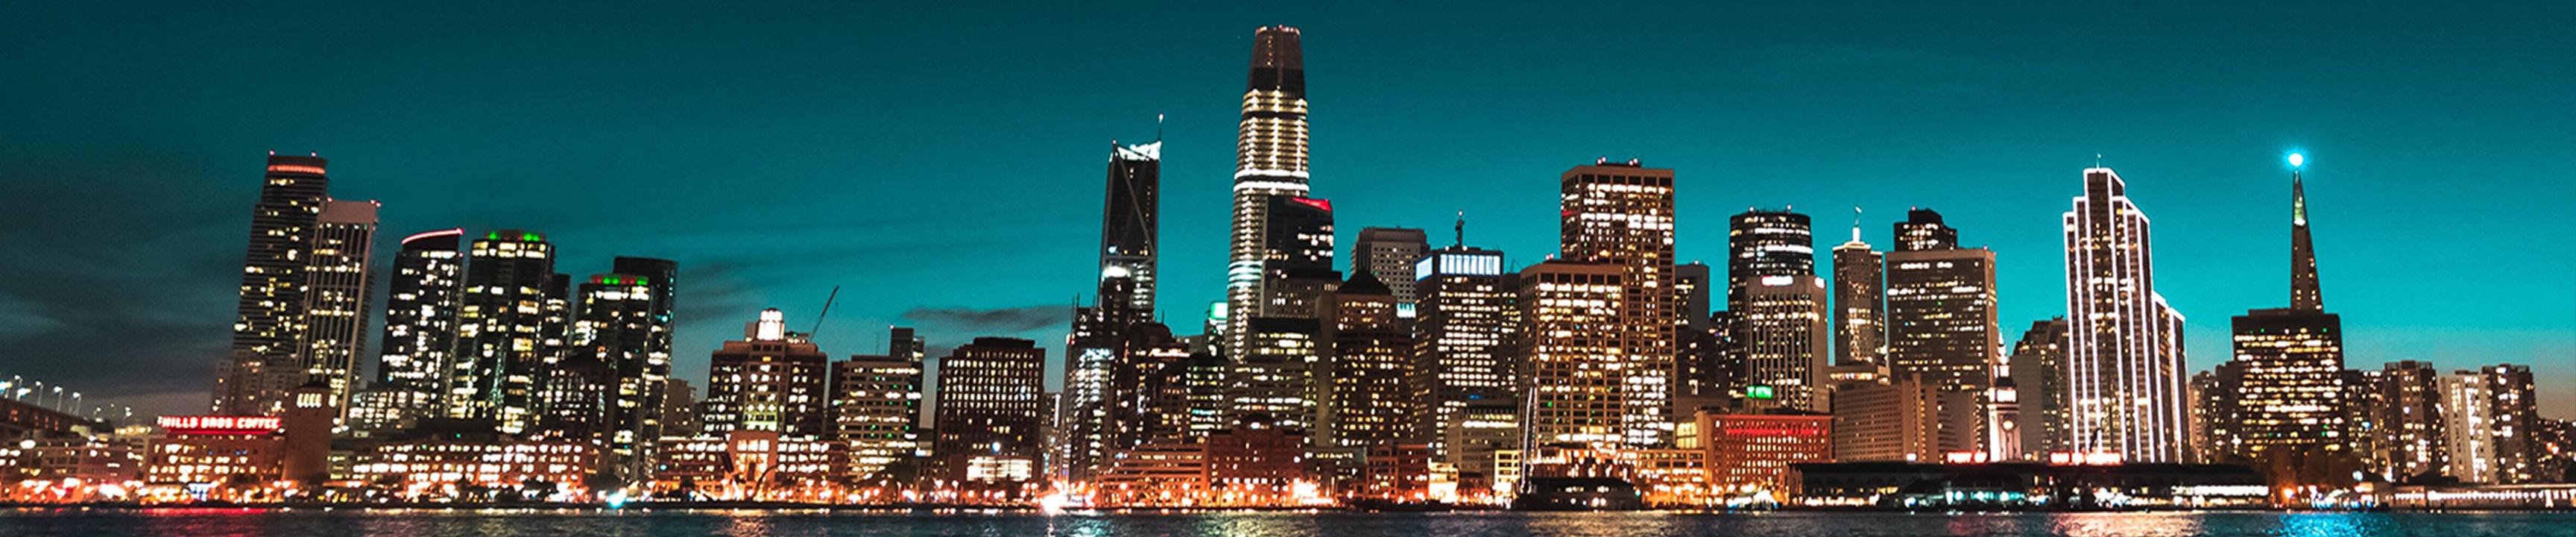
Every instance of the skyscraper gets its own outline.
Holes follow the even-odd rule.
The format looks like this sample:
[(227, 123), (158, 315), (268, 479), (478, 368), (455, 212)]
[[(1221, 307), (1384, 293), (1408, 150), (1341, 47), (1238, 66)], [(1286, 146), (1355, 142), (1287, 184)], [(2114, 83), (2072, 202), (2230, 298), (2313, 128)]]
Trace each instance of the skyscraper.
[(372, 246), (378, 223), (376, 202), (331, 200), (318, 216), (306, 274), (307, 330), (300, 360), (302, 371), (291, 373), (289, 381), (299, 384), (317, 380), (329, 388), (327, 406), (334, 411), (335, 424), (344, 419), (358, 381), (358, 356), (365, 347), (371, 301), (373, 265)]
[(214, 413), (230, 413), (234, 416), (271, 416), (286, 405), (286, 392), (304, 384), (304, 367), (309, 329), (307, 271), (312, 271), (312, 251), (325, 204), (330, 204), (330, 180), (321, 157), (297, 157), (269, 152), (268, 175), (260, 186), (260, 201), (250, 207), (250, 246), (242, 257), (242, 286), (232, 329), (232, 346), (214, 380)]
[(1100, 276), (1103, 280), (1122, 277), (1131, 281), (1124, 297), (1101, 296), (1100, 300), (1121, 300), (1130, 309), (1150, 318), (1155, 310), (1158, 265), (1160, 140), (1145, 144), (1123, 147), (1113, 140), (1106, 181), (1105, 207), (1103, 214)]
[(1623, 389), (1629, 360), (1623, 331), (1603, 328), (1619, 325), (1629, 310), (1624, 268), (1615, 264), (1549, 261), (1530, 266), (1519, 273), (1522, 327), (1521, 350), (1526, 390), (1524, 408), (1529, 450), (1547, 446), (1591, 447), (1625, 443), (1629, 429), (1626, 398), (1631, 392)]
[(2342, 335), (2339, 317), (2323, 310), (2300, 173), (2292, 170), (2290, 308), (2257, 309), (2232, 319), (2233, 360), (2242, 364), (2243, 377), (2236, 393), (2227, 395), (2238, 403), (2244, 444), (2230, 455), (2260, 462), (2280, 457), (2329, 457), (2355, 463), (2345, 405)]
[(2382, 437), (2377, 443), (2387, 451), (2375, 459), (2384, 461), (2384, 466), (2374, 471), (2392, 480), (2409, 480), (2413, 478), (2444, 475), (2450, 465), (2447, 429), (2442, 405), (2444, 376), (2431, 363), (2409, 360), (2387, 363), (2381, 369), (2379, 399), (2382, 405), (2375, 414)]
[(1354, 274), (1364, 272), (1390, 289), (1396, 301), (1400, 315), (1408, 320), (1417, 314), (1418, 295), (1413, 273), (1415, 263), (1421, 259), (1429, 249), (1424, 230), (1412, 228), (1365, 227), (1360, 230), (1352, 247), (1351, 270)]
[(1413, 442), (1417, 437), (1412, 420), (1424, 414), (1407, 383), (1412, 374), (1412, 337), (1398, 318), (1396, 298), (1390, 288), (1367, 273), (1368, 267), (1354, 265), (1352, 277), (1334, 292), (1328, 339), (1332, 349), (1321, 382), (1327, 384), (1322, 424), (1316, 431), (1320, 443), (1343, 448), (1365, 450)]
[[(1254, 37), (1247, 87), (1243, 96), (1233, 190), (1234, 195), (1230, 261), (1227, 276), (1229, 314), (1237, 320), (1271, 316), (1268, 295), (1277, 292), (1267, 286), (1276, 261), (1299, 256), (1283, 250), (1273, 239), (1276, 198), (1304, 199), (1308, 194), (1308, 145), (1306, 92), (1299, 30), (1285, 25), (1259, 28)], [(1239, 353), (1248, 337), (1237, 325), (1227, 347)]]
[(1884, 255), (1861, 240), (1859, 228), (1855, 226), (1851, 240), (1832, 249), (1834, 326), (1835, 330), (1834, 365), (1841, 367), (1868, 366), (1885, 367), (1882, 355), (1886, 349), (1885, 303), (1886, 284), (1883, 274)]
[[(455, 347), (461, 278), (464, 261), (461, 240), (462, 228), (417, 233), (403, 239), (392, 263), (381, 348), (375, 381), (353, 403), (351, 428), (365, 435), (404, 427), (420, 418), (445, 417), (444, 405), (449, 379), (447, 373)], [(363, 414), (371, 419), (354, 419)]]
[(1618, 375), (1621, 439), (1631, 445), (1650, 446), (1668, 443), (1671, 435), (1671, 386), (1675, 376), (1676, 334), (1683, 324), (1676, 291), (1674, 248), (1675, 175), (1672, 169), (1645, 168), (1635, 160), (1615, 164), (1604, 158), (1592, 165), (1575, 167), (1561, 173), (1560, 242), (1561, 258), (1569, 261), (1603, 263), (1621, 270), (1618, 287), (1626, 295), (1613, 323), (1588, 330), (1615, 332), (1619, 347), (1614, 368)]
[(837, 432), (826, 399), (829, 394), (829, 359), (805, 334), (786, 331), (782, 311), (773, 308), (761, 311), (757, 320), (746, 325), (743, 339), (726, 341), (712, 355), (701, 416), (707, 433), (742, 431), (767, 431), (795, 437), (822, 438)]
[(2010, 376), (2019, 390), (2021, 451), (2029, 456), (2039, 456), (2047, 453), (2069, 451), (2069, 429), (2072, 417), (2069, 412), (2067, 383), (2068, 377), (2066, 348), (2069, 324), (2063, 317), (2034, 322), (2013, 346), (2009, 359), (2012, 366)]
[(1412, 389), (1425, 408), (1416, 427), (1443, 440), (1434, 443), (1435, 457), (1448, 455), (1446, 437), (1436, 432), (1467, 406), (1478, 401), (1517, 401), (1518, 371), (1511, 344), (1518, 325), (1517, 286), (1504, 273), (1502, 252), (1455, 245), (1435, 251), (1418, 261), (1413, 272), (1419, 297), (1414, 336)]
[(950, 482), (988, 484), (1016, 483), (1034, 479), (1042, 456), (1041, 431), (1045, 421), (1043, 378), (1045, 352), (1031, 340), (984, 337), (954, 349), (950, 355), (940, 360), (933, 432), (935, 436), (928, 476)]
[(1944, 402), (1970, 405), (1974, 408), (1942, 408), (1941, 451), (2019, 452), (2018, 441), (2005, 442), (1993, 436), (2014, 429), (2003, 425), (1997, 378), (2005, 356), (2000, 335), (1994, 251), (1982, 248), (1959, 248), (1955, 231), (1942, 224), (1938, 213), (1918, 208), (1909, 213), (1909, 222), (1897, 224), (1899, 236), (1911, 234), (1933, 238), (1908, 241), (1908, 248), (1886, 254), (1886, 285), (1887, 361), (1891, 376), (1917, 377), (1945, 394)]
[(1827, 304), (1828, 294), (1822, 281), (1813, 275), (1765, 276), (1747, 288), (1740, 326), (1746, 328), (1741, 338), (1750, 397), (1765, 398), (1760, 387), (1769, 387), (1769, 397), (1783, 407), (1823, 413), (1831, 408), (1825, 388), (1829, 364), (1831, 333)]
[(1333, 264), (1333, 213), (1330, 201), (1282, 195), (1266, 197), (1264, 251), (1271, 255), (1260, 278), (1261, 294), (1251, 309), (1231, 308), (1229, 326), (1236, 340), (1227, 347), (1235, 354), (1234, 369), (1228, 377), (1236, 420), (1257, 415), (1281, 425), (1311, 432), (1322, 391), (1316, 375), (1330, 343), (1321, 339), (1325, 297), (1342, 281)]
[(569, 385), (602, 387), (598, 398), (572, 396), (598, 401), (599, 411), (573, 415), (560, 408), (546, 410), (559, 419), (597, 419), (589, 439), (602, 441), (619, 475), (640, 479), (651, 462), (651, 451), (663, 435), (661, 405), (670, 372), (667, 351), (671, 328), (666, 295), (658, 291), (669, 289), (668, 278), (677, 271), (671, 261), (620, 257), (615, 264), (652, 275), (618, 273), (595, 275), (579, 286), (567, 352), (561, 363), (568, 364), (548, 374), (557, 377), (588, 375), (592, 377)]
[(500, 431), (515, 434), (529, 429), (535, 412), (537, 384), (545, 377), (544, 365), (553, 361), (556, 348), (547, 341), (562, 337), (549, 332), (548, 302), (563, 300), (552, 296), (554, 249), (540, 233), (501, 229), (471, 242), (457, 314), (457, 344), (449, 373), (448, 412), (451, 417), (492, 420)]
[(2084, 195), (2073, 199), (2073, 209), (2063, 215), (2068, 283), (2069, 363), (2072, 423), (2070, 438), (2074, 451), (2117, 453), (2130, 462), (2176, 462), (2184, 459), (2184, 414), (2181, 317), (2155, 290), (2147, 218), (2131, 200), (2120, 177), (2109, 168), (2086, 168)]
[(912, 457), (919, 451), (917, 426), (925, 403), (923, 355), (906, 344), (914, 338), (911, 328), (897, 327), (890, 329), (889, 350), (903, 352), (884, 355), (853, 355), (847, 360), (832, 363), (830, 400), (836, 428), (835, 438), (848, 443), (851, 456), (852, 475), (864, 479), (876, 478), (885, 468)]

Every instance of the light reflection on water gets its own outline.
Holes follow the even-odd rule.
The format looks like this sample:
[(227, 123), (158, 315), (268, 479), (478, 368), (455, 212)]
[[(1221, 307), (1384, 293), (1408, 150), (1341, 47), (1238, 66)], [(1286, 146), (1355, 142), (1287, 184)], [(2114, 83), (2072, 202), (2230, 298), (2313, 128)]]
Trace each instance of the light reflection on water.
[(686, 512), (625, 512), (475, 510), (353, 511), (170, 510), (141, 512), (21, 510), (0, 512), (0, 536), (103, 535), (153, 537), (264, 535), (299, 537), (355, 537), (377, 535), (404, 537), (573, 537), (594, 535), (763, 537), (815, 535), (883, 537), (1327, 537), (1608, 536), (1631, 537), (1889, 537), (1931, 535), (2038, 537), (2176, 537), (2205, 535), (2255, 537), (2403, 537), (2576, 536), (2576, 513), (2398, 514), (2364, 513), (2093, 513), (2023, 514), (1783, 513), (1729, 514), (1614, 513), (1335, 513), (1071, 514), (1051, 517), (1032, 514), (954, 513), (861, 513), (726, 511)]

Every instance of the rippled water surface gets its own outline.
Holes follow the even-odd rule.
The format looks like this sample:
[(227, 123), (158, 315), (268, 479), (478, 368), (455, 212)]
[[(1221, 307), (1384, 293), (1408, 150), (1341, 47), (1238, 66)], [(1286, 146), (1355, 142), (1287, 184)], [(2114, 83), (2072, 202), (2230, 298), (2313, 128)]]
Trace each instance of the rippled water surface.
[(2428, 536), (2451, 537), (2518, 536), (2576, 536), (2576, 513), (2401, 514), (2133, 513), (1970, 515), (1870, 513), (1780, 513), (1723, 515), (1639, 513), (1230, 513), (1157, 515), (889, 514), (704, 511), (700, 512), (316, 511), (0, 511), (0, 535), (193, 537), (243, 535), (334, 537), (381, 535), (409, 537), (512, 536), (768, 536), (772, 535), (1040, 537), (1045, 536), (1440, 537), (1521, 535), (1651, 537), (1655, 536), (1850, 537), (1937, 535), (2048, 536)]

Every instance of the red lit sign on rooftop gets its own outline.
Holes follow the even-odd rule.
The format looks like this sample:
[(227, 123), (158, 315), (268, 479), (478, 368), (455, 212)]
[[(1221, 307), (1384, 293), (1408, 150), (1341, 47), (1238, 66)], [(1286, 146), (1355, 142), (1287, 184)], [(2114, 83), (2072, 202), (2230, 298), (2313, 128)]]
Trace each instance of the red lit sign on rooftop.
[(281, 419), (277, 417), (261, 416), (235, 416), (200, 415), (196, 416), (160, 416), (157, 421), (158, 426), (172, 434), (195, 435), (246, 434), (264, 434), (278, 431), (281, 425)]
[(1330, 200), (1303, 198), (1299, 198), (1291, 198), (1294, 202), (1313, 207), (1325, 211), (1333, 211)]

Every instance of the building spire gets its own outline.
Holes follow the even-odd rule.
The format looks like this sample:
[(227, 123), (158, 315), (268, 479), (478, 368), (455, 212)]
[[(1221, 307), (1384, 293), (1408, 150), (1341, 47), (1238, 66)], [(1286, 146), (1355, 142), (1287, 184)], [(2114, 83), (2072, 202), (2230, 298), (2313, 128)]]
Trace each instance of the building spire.
[(2305, 206), (2303, 178), (2299, 170), (2304, 165), (2304, 157), (2299, 154), (2293, 154), (2288, 158), (2293, 167), (2292, 204), (2291, 270), (2292, 288), (2291, 307), (2295, 310), (2313, 312), (2323, 312), (2321, 290)]

